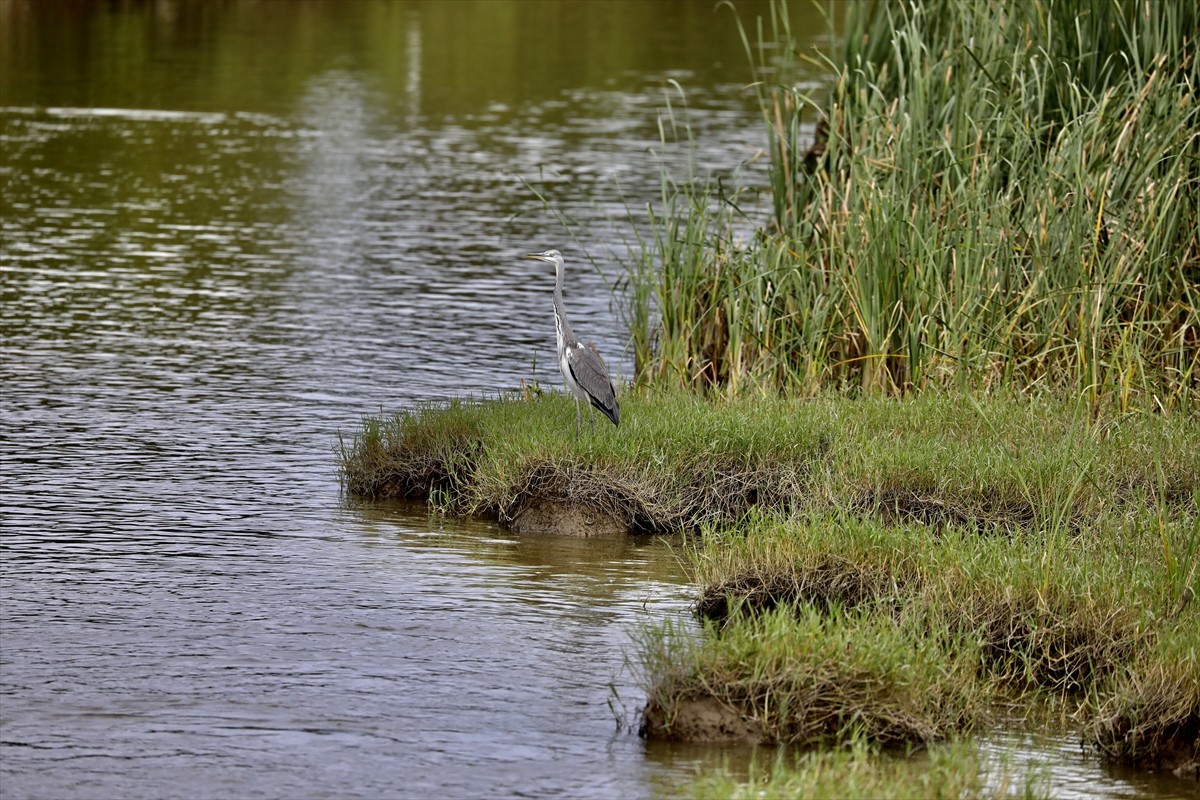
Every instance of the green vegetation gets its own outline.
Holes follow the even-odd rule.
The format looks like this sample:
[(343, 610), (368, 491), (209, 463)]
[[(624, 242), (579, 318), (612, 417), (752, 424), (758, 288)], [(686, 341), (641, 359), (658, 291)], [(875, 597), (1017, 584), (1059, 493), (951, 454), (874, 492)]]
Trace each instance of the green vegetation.
[(791, 81), (798, 55), (782, 3), (753, 52), (771, 159), (771, 220), (749, 242), (736, 241), (744, 193), (663, 178), (663, 204), (630, 274), (638, 379), (650, 384), (808, 394), (851, 386), (867, 393), (901, 394), (927, 387), (1020, 387), (1083, 394), (1095, 403), (1111, 397), (1123, 407), (1167, 407), (1188, 402), (1200, 378), (1200, 200), (1197, 5), (1100, 0), (1041, 1), (1015, 4), (927, 0), (915, 4), (878, 2), (847, 4), (842, 61), (826, 60), (834, 76), (828, 99), (813, 99)]
[[(984, 715), (971, 704), (989, 702), (1004, 707), (1009, 718), (1023, 710), (1037, 718), (1046, 701), (1087, 726), (1092, 744), (1112, 757), (1143, 763), (1195, 759), (1200, 720), (1200, 610), (1192, 601), (1200, 555), (1199, 490), (1177, 507), (1151, 504), (1118, 511), (1071, 531), (1003, 534), (964, 524), (886, 523), (878, 517), (856, 517), (844, 511), (762, 520), (736, 532), (706, 532), (688, 559), (703, 590), (697, 610), (707, 620), (705, 637), (679, 646), (668, 628), (647, 635), (643, 658), (650, 690), (648, 718), (672, 720), (679, 704), (709, 698), (757, 725), (752, 739), (790, 742), (798, 739), (761, 710), (803, 709), (804, 720), (826, 705), (840, 709), (839, 725), (827, 730), (834, 743), (849, 739), (841, 719), (857, 731), (878, 715), (897, 720), (897, 705), (914, 700), (925, 705), (906, 713), (914, 718), (943, 718), (943, 725), (909, 726), (901, 740), (909, 744), (969, 731)], [(778, 636), (781, 615), (797, 621), (783, 661), (767, 643)], [(840, 673), (836, 680), (812, 679), (808, 659), (826, 657), (825, 668)], [(867, 675), (875, 694), (856, 695), (852, 688)], [(871, 742), (887, 743), (895, 738), (866, 727)], [(1182, 581), (1166, 562), (1184, 561)], [(674, 736), (670, 723), (657, 725), (656, 734)], [(812, 628), (814, 614), (826, 621), (826, 628)], [(798, 696), (796, 685), (822, 697)], [(847, 626), (856, 633), (848, 644), (842, 637)], [(904, 675), (907, 683), (893, 684), (891, 675)], [(745, 691), (748, 681), (761, 688), (758, 693)], [(876, 665), (862, 671), (863, 659)]]
[(688, 560), (702, 589), (697, 605), (706, 635), (680, 636), (668, 626), (646, 634), (641, 655), (648, 695), (644, 724), (647, 735), (830, 745), (862, 738), (877, 744), (912, 745), (970, 733), (1002, 707), (1007, 717), (1051, 705), (1086, 730), (1092, 745), (1111, 757), (1147, 764), (1193, 760), (1200, 722), (1200, 606), (1193, 601), (1200, 561), (1200, 425), (1194, 416), (1123, 413), (1107, 407), (1094, 416), (1076, 405), (1044, 398), (925, 394), (909, 398), (732, 399), (706, 402), (692, 394), (644, 392), (625, 396), (623, 426), (574, 439), (572, 400), (556, 393), (416, 410), (371, 421), (342, 449), (343, 476), (356, 495), (424, 497), (444, 512), (490, 515), (512, 523), (525, 508), (558, 502), (616, 518), (632, 532), (691, 531)]
[[(771, 159), (771, 220), (747, 242), (737, 242), (745, 193), (664, 178), (663, 207), (630, 272), (638, 382), (737, 397), (818, 397), (803, 413), (823, 428), (819, 458), (805, 469), (804, 500), (747, 517), (737, 528), (706, 528), (687, 557), (702, 591), (696, 607), (705, 629), (697, 640), (677, 636), (669, 626), (647, 632), (642, 646), (648, 696), (642, 730), (658, 737), (735, 739), (831, 746), (865, 740), (878, 747), (970, 735), (994, 708), (1042, 724), (1052, 709), (1109, 759), (1196, 771), (1200, 762), (1200, 615), (1194, 602), (1200, 558), (1200, 436), (1193, 413), (1200, 372), (1200, 114), (1197, 110), (1196, 8), (1085, 0), (1012, 4), (928, 0), (914, 4), (851, 4), (829, 98), (814, 101), (791, 80), (798, 57), (782, 3), (752, 48)], [(866, 773), (879, 784), (821, 783), (823, 759), (842, 759), (837, 769), (859, 775), (845, 754), (823, 749), (805, 765), (778, 767), (769, 784), (698, 780), (696, 794), (943, 794), (944, 788), (888, 780), (912, 765), (875, 754)], [(841, 409), (827, 400), (831, 390), (861, 398)], [(915, 393), (909, 404), (869, 399)], [(1038, 397), (1077, 397), (1078, 405)]]
[[(409, 410), (384, 418), (367, 418), (361, 431), (341, 448), (343, 481), (351, 495), (428, 499), (442, 512), (491, 516), (508, 522), (531, 500), (566, 500), (617, 516), (634, 533), (694, 531), (746, 522), (750, 513), (836, 511), (876, 518), (889, 524), (911, 520), (938, 528), (953, 524), (1006, 537), (1026, 532), (1063, 539), (1111, 514), (1127, 515), (1155, 503), (1173, 509), (1192, 507), (1200, 480), (1199, 437), (1195, 417), (1105, 413), (1092, 417), (1073, 404), (1048, 398), (924, 394), (900, 401), (886, 398), (733, 398), (714, 403), (689, 393), (644, 391), (622, 397), (623, 425), (574, 439), (573, 401), (560, 393)], [(1178, 564), (1171, 569), (1179, 582), (1185, 569)]]
[(860, 737), (879, 746), (900, 746), (925, 743), (971, 728), (992, 700), (991, 685), (976, 676), (980, 645), (954, 630), (939, 611), (923, 608), (895, 619), (861, 610), (780, 605), (772, 611), (742, 620), (699, 639), (672, 635), (648, 635), (640, 659), (649, 669), (650, 693), (642, 724), (642, 735), (693, 740), (766, 742), (805, 746), (836, 745)]
[[(1109, 759), (1200, 771), (1200, 423), (1194, 402), (1200, 375), (1200, 147), (1194, 5), (1082, 0), (1013, 4), (926, 0), (912, 4), (851, 4), (829, 99), (815, 102), (790, 81), (798, 57), (781, 4), (752, 51), (771, 157), (771, 217), (747, 242), (737, 242), (746, 193), (663, 179), (663, 204), (625, 283), (638, 371), (636, 390), (621, 397), (623, 425), (574, 440), (571, 399), (539, 393), (371, 419), (341, 451), (345, 484), (354, 495), (424, 497), (443, 512), (487, 515), (515, 524), (530, 507), (572, 505), (634, 533), (687, 532), (685, 558), (698, 584), (699, 637), (666, 623), (644, 633), (640, 655), (647, 693), (643, 734), (692, 740), (772, 742), (817, 749), (779, 760), (766, 779), (712, 775), (691, 785), (694, 795), (975, 796), (986, 792), (968, 738), (996, 719), (1068, 726)], [(896, 759), (892, 753), (925, 747), (927, 757)], [(814, 143), (802, 122), (820, 118)]]
[(443, 512), (489, 516), (511, 523), (529, 506), (549, 502), (570, 503), (611, 517), (633, 533), (664, 533), (735, 523), (755, 508), (785, 509), (800, 493), (804, 472), (824, 446), (822, 425), (788, 414), (786, 404), (765, 417), (748, 403), (731, 403), (721, 410), (694, 396), (648, 393), (622, 399), (623, 420), (620, 429), (598, 428), (596, 434), (574, 438), (574, 406), (571, 398), (558, 394), (474, 404), (457, 402), (444, 409), (424, 408), (383, 419), (367, 419), (362, 432), (342, 448), (343, 478), (351, 494), (376, 497), (428, 498)]

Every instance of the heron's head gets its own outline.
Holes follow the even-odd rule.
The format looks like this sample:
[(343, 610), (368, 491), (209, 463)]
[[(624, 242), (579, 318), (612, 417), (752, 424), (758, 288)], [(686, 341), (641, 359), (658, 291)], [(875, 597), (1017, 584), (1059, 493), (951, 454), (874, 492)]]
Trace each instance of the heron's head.
[(552, 249), (541, 252), (527, 254), (525, 258), (538, 260), (557, 265), (563, 263), (563, 255), (557, 250)]

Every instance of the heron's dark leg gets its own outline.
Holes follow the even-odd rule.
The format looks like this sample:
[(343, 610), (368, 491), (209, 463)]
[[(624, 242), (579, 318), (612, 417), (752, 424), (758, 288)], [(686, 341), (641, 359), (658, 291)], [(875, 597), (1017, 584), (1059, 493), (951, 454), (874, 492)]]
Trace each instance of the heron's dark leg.
[(595, 426), (595, 422), (594, 411), (589, 404), (589, 418), (591, 434), (594, 435)]
[(576, 436), (578, 440), (581, 428), (581, 416), (579, 400), (576, 396), (575, 400), (576, 410)]

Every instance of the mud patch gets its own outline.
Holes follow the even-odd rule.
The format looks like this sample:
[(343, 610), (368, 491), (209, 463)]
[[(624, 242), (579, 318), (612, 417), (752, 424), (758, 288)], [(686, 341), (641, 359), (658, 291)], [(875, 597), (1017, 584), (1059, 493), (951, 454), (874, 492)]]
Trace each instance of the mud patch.
[(644, 708), (639, 733), (644, 738), (709, 743), (739, 743), (750, 744), (761, 743), (764, 739), (760, 726), (745, 718), (733, 709), (710, 697), (694, 699), (682, 699), (676, 703), (669, 718), (666, 710), (660, 705), (651, 703)]
[(610, 514), (581, 505), (552, 500), (544, 500), (525, 506), (513, 520), (511, 526), (514, 531), (521, 533), (550, 534), (581, 537), (621, 536), (630, 534), (629, 526)]

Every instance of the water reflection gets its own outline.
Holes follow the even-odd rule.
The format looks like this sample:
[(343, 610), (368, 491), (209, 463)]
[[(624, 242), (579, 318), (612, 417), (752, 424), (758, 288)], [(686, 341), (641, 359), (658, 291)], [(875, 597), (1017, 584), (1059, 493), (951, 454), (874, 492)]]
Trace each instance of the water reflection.
[(1085, 748), (1079, 736), (1047, 735), (1023, 735), (997, 731), (981, 738), (980, 745), (981, 760), (989, 777), (988, 785), (992, 790), (1023, 785), (1021, 776), (1034, 775), (1039, 777), (1035, 784), (1050, 796), (1067, 800), (1082, 800), (1086, 798), (1136, 798), (1153, 797), (1162, 800), (1186, 800), (1196, 795), (1195, 782), (1176, 778), (1172, 775), (1102, 764), (1097, 754)]

